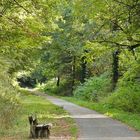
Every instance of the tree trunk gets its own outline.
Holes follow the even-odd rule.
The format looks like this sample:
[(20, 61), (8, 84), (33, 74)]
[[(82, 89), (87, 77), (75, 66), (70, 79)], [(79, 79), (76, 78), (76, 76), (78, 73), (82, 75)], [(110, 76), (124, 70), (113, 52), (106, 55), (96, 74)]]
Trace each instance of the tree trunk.
[(72, 72), (72, 92), (73, 92), (75, 84), (75, 79), (76, 73), (75, 75), (76, 69), (76, 56), (73, 57)]
[(118, 83), (119, 73), (119, 56), (120, 52), (121, 51), (118, 50), (114, 51), (113, 56), (113, 65), (112, 63), (113, 68), (112, 73), (113, 71), (112, 84), (112, 89), (113, 91), (116, 87), (117, 81)]
[(81, 83), (84, 83), (85, 81), (86, 76), (87, 64), (86, 66), (87, 63), (85, 59), (86, 59), (86, 56), (83, 56), (81, 60), (81, 81), (80, 79)]
[(57, 79), (57, 87), (61, 86), (60, 85), (60, 76), (58, 76)]

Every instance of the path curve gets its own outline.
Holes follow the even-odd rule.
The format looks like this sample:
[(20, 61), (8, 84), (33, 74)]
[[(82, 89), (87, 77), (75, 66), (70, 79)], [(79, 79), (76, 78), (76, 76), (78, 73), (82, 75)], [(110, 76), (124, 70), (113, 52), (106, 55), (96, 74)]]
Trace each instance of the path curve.
[(78, 125), (80, 133), (79, 136), (78, 140), (140, 140), (140, 134), (137, 132), (131, 129), (127, 126), (118, 121), (112, 119), (108, 117), (98, 113), (92, 110), (82, 107), (79, 106), (64, 100), (54, 97), (46, 95), (45, 95), (49, 101), (58, 106), (63, 106), (64, 109), (68, 111), (75, 120)]

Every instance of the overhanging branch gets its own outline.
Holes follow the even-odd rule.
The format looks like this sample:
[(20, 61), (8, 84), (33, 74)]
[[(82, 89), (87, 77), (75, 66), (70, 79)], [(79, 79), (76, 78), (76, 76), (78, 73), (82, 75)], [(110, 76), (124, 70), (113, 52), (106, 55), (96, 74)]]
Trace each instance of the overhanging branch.
[[(99, 43), (104, 43), (115, 44), (116, 46), (123, 47), (123, 49), (133, 50), (134, 49), (140, 47), (140, 43), (134, 44), (133, 45), (123, 44), (116, 42), (105, 40), (101, 40), (103, 41), (96, 41)], [(124, 49), (124, 47), (125, 47), (125, 48)]]
[(15, 0), (13, 0), (17, 5), (23, 9), (28, 13), (32, 13), (30, 11), (20, 4)]

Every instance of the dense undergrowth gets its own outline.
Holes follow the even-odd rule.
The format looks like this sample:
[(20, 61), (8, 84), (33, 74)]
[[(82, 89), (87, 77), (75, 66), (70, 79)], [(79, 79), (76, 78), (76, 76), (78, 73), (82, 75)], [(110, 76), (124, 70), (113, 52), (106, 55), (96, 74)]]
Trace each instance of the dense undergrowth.
[(130, 112), (135, 112), (140, 113), (140, 65), (139, 60), (136, 66), (136, 64), (133, 64), (133, 67), (129, 68), (129, 69), (118, 82), (118, 86), (114, 93), (106, 99), (104, 100), (107, 105), (112, 108), (115, 108)]
[[(113, 92), (111, 92), (111, 81), (108, 75), (106, 74), (104, 74), (98, 77), (92, 77), (85, 82), (85, 83), (80, 85), (74, 90), (73, 95), (75, 98), (87, 101), (101, 103), (105, 105), (106, 107), (110, 108), (114, 108), (125, 111), (130, 112), (135, 112), (140, 113), (140, 90), (139, 81), (133, 79), (137, 76), (138, 72), (134, 74), (132, 79), (132, 77), (130, 73), (131, 70), (130, 70), (121, 78), (115, 91)], [(59, 89), (58, 88), (55, 84), (55, 80), (53, 80), (48, 82), (47, 83), (47, 84), (41, 87), (43, 91), (44, 91), (47, 93), (52, 93), (58, 95), (65, 95), (62, 93), (66, 91), (64, 91)], [(131, 81), (130, 79), (131, 76)]]
[(108, 74), (104, 74), (98, 77), (97, 76), (89, 78), (85, 83), (80, 85), (81, 86), (78, 86), (74, 92), (74, 96), (77, 98), (79, 98), (83, 100), (94, 101), (95, 101), (95, 102), (100, 100), (104, 97), (108, 96), (108, 92), (110, 89), (110, 80), (107, 75)]
[(139, 79), (140, 75), (140, 65), (138, 65), (139, 61), (138, 60), (137, 65), (133, 63), (133, 67), (129, 68), (127, 72), (119, 79), (116, 89), (112, 92), (110, 92), (110, 89), (111, 81), (108, 76), (102, 75), (98, 77), (93, 77), (89, 79), (82, 85), (78, 87), (77, 88), (74, 92), (74, 97), (84, 100), (88, 101), (92, 101), (100, 103), (103, 103), (106, 107), (111, 108), (113, 108), (121, 110), (128, 112), (140, 113), (140, 83)]
[[(0, 122), (1, 126), (0, 133), (2, 133), (1, 130), (3, 130), (4, 132), (4, 130), (12, 127), (12, 125), (16, 118), (17, 113), (18, 115), (18, 111), (20, 108), (20, 102), (18, 96), (18, 92), (13, 86), (11, 83), (12, 83), (11, 79), (8, 73), (8, 66), (7, 66), (5, 61), (1, 61), (0, 62)], [(2, 60), (2, 58), (0, 59)]]

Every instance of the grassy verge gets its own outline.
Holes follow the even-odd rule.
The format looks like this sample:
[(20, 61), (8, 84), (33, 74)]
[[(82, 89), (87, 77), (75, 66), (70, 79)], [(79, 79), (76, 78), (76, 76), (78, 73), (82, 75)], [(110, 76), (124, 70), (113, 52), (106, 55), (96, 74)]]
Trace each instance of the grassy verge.
[(66, 100), (74, 103), (79, 105), (90, 109), (95, 110), (108, 116), (112, 118), (120, 121), (130, 126), (131, 128), (132, 126), (135, 130), (140, 131), (140, 114), (136, 114), (128, 112), (124, 112), (124, 111), (113, 108), (110, 108), (106, 106), (108, 105), (104, 105), (100, 103), (87, 102), (87, 101), (80, 100), (76, 98), (72, 97), (61, 97)]
[(51, 137), (65, 137), (66, 140), (68, 136), (72, 140), (76, 139), (77, 132), (77, 128), (75, 122), (70, 118), (68, 113), (66, 112), (60, 107), (54, 105), (42, 97), (37, 96), (33, 95), (26, 91), (22, 91), (23, 93), (21, 96), (22, 103), (22, 107), (16, 120), (14, 123), (14, 127), (4, 132), (2, 137), (2, 134), (1, 133), (0, 139), (3, 140), (24, 140), (28, 139), (29, 135), (29, 130), (28, 115), (34, 113), (32, 114), (36, 114), (38, 119), (40, 123), (52, 123), (53, 125), (51, 132)]

